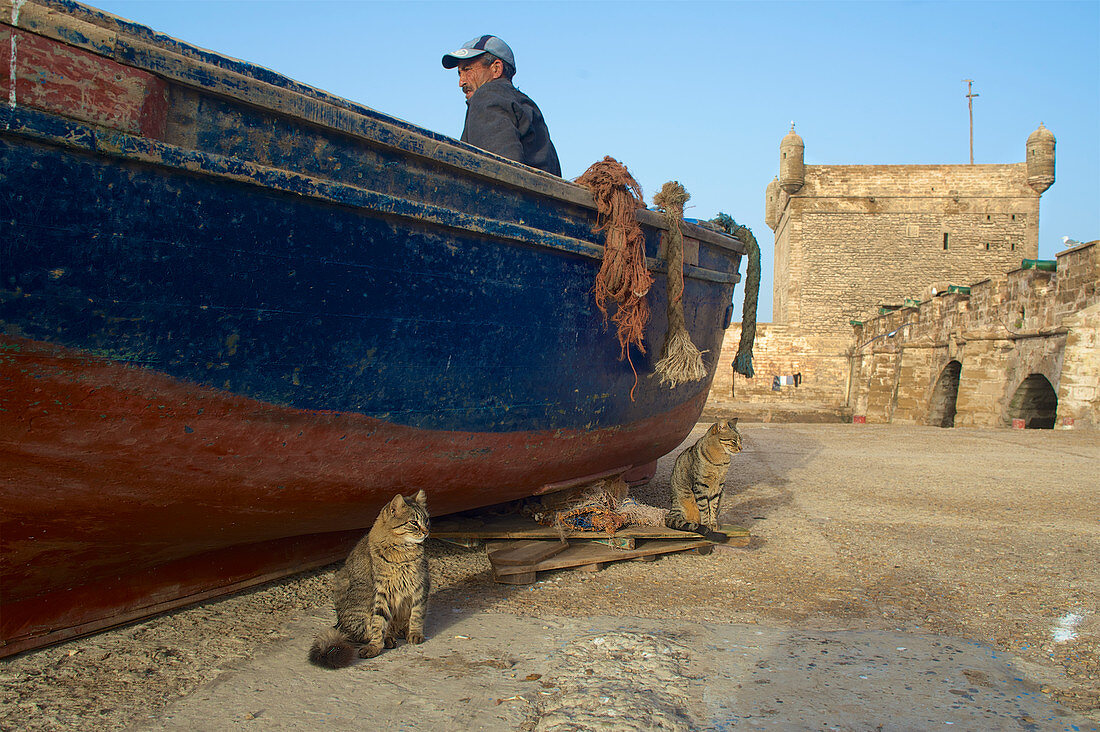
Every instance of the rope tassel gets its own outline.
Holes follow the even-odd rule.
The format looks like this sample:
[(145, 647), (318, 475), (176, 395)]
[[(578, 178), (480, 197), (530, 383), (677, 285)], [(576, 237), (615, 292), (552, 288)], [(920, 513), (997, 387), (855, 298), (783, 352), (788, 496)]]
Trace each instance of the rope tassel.
[(684, 289), (683, 260), (683, 238), (681, 228), (684, 207), (690, 196), (681, 184), (670, 180), (654, 197), (654, 204), (664, 211), (668, 224), (669, 237), (667, 255), (668, 330), (660, 359), (654, 367), (661, 383), (673, 388), (680, 384), (704, 379), (707, 373), (701, 352), (693, 343), (686, 326), (682, 300)]

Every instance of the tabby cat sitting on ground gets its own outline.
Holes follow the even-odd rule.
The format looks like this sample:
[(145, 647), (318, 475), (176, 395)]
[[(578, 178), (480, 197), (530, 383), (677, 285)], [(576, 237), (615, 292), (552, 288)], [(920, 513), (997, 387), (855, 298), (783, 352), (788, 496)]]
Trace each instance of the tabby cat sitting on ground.
[(671, 528), (697, 533), (712, 541), (725, 541), (727, 537), (717, 531), (724, 482), (730, 463), (730, 456), (741, 451), (742, 446), (740, 433), (736, 430), (737, 418), (716, 423), (692, 446), (679, 455), (674, 464), (671, 479), (672, 507), (666, 518), (666, 525)]
[(384, 647), (395, 647), (397, 635), (403, 632), (408, 644), (418, 644), (424, 641), (424, 623), (430, 586), (427, 558), (422, 543), (428, 535), (429, 523), (425, 494), (422, 489), (413, 497), (397, 496), (381, 510), (373, 526), (349, 554), (344, 566), (334, 576), (333, 595), (337, 618), (337, 625), (319, 634), (309, 652), (309, 661), (325, 668), (339, 668), (349, 665), (356, 656), (355, 644), (359, 644), (358, 657), (369, 658), (378, 655)]

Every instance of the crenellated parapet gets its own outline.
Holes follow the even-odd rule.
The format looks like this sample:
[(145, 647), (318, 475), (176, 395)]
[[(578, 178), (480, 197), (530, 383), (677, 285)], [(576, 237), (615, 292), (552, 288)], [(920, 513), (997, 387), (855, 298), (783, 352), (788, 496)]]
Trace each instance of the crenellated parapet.
[[(1060, 252), (1055, 262), (1024, 261), (1024, 266), (1000, 276), (950, 288), (922, 301), (910, 300), (903, 306), (886, 305), (853, 324), (854, 412), (872, 422), (944, 424), (943, 404), (952, 403), (951, 425), (960, 426), (1055, 426), (1061, 428), (1100, 429), (1100, 240)], [(954, 398), (948, 400), (942, 392), (944, 379), (954, 383)]]

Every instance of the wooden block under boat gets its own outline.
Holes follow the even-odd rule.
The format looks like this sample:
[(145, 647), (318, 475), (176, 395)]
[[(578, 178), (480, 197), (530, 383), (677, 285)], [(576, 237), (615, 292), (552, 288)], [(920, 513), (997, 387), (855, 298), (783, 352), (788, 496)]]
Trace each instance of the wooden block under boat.
[(585, 571), (596, 571), (607, 563), (655, 556), (661, 554), (693, 550), (709, 553), (713, 545), (704, 539), (686, 540), (652, 540), (638, 541), (637, 549), (629, 550), (617, 549), (590, 542), (570, 543), (566, 549), (539, 561), (524, 565), (506, 565), (494, 562), (494, 556), (500, 556), (498, 552), (507, 551), (511, 546), (512, 542), (490, 542), (486, 546), (496, 581), (511, 584), (527, 584), (534, 581), (536, 572), (557, 569), (581, 569)]
[(724, 534), (728, 537), (726, 541), (720, 544), (731, 547), (744, 547), (749, 545), (751, 541), (750, 531), (746, 528), (731, 524), (719, 524), (718, 531)]
[[(560, 539), (562, 535), (557, 528), (542, 526), (527, 518), (512, 515), (508, 516), (490, 517), (486, 519), (454, 516), (443, 517), (433, 522), (431, 533), (432, 537), (471, 548), (484, 540), (518, 539), (541, 540)], [(618, 549), (635, 550), (639, 540), (656, 539), (687, 540), (694, 538), (695, 534), (665, 527), (637, 525), (631, 525), (614, 532), (565, 530), (564, 538), (574, 540), (593, 540)], [(724, 545), (734, 547), (748, 546), (751, 539), (749, 530), (732, 524), (721, 524), (718, 530), (729, 537)]]
[(568, 543), (560, 541), (530, 540), (522, 540), (508, 543), (502, 548), (489, 552), (490, 563), (495, 567), (532, 565), (560, 553), (569, 547)]

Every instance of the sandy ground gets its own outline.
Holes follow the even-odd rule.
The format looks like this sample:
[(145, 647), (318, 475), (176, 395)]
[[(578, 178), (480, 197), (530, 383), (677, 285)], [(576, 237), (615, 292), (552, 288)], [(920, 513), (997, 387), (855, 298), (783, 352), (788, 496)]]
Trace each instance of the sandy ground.
[[(1097, 729), (1100, 725), (1100, 436), (1068, 431), (1000, 431), (891, 426), (742, 424), (745, 447), (730, 472), (723, 520), (751, 528), (754, 538), (750, 547), (614, 564), (597, 573), (564, 571), (541, 574), (536, 584), (516, 587), (493, 583), (484, 553), (429, 541), (434, 587), (426, 644), (398, 648), (339, 672), (316, 670), (303, 659), (313, 634), (334, 620), (326, 588), (332, 569), (299, 576), (246, 593), (0, 662), (0, 728), (7, 730), (404, 728), (411, 729), (946, 729)], [(641, 502), (666, 506), (670, 455), (651, 484), (633, 494)]]

